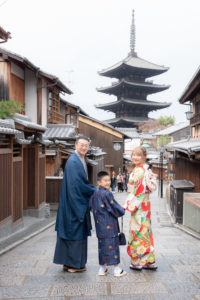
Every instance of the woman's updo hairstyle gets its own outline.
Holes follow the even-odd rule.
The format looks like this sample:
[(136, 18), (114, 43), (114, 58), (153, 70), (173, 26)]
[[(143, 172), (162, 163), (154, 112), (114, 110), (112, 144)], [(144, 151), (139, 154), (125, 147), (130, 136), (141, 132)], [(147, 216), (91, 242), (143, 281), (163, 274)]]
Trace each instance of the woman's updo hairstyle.
[(139, 146), (135, 148), (132, 152), (131, 156), (132, 158), (133, 153), (139, 154), (146, 158), (147, 157), (147, 153), (146, 148), (142, 146)]

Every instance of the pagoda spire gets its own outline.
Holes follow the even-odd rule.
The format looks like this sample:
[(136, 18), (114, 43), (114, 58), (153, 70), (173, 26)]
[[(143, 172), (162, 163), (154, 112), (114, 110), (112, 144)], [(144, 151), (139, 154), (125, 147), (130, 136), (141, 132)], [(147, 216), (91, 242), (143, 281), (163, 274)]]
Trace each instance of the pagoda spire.
[(131, 49), (130, 54), (132, 56), (137, 56), (137, 53), (135, 51), (136, 33), (135, 26), (134, 9), (132, 12), (132, 20), (130, 32), (130, 51)]

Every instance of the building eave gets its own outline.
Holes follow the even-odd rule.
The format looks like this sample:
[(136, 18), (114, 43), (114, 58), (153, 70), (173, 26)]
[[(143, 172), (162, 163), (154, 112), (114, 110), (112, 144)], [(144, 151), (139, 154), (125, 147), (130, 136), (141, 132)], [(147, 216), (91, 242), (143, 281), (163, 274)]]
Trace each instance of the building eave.
[(148, 118), (136, 118), (132, 117), (134, 118), (122, 117), (118, 117), (120, 118), (115, 118), (107, 120), (105, 122), (112, 125), (113, 124), (118, 125), (116, 124), (126, 123), (130, 125), (131, 124), (135, 124), (135, 125), (139, 123), (142, 123), (148, 120)]
[(122, 132), (116, 129), (111, 125), (109, 124), (105, 121), (101, 121), (93, 118), (89, 116), (81, 115), (80, 113), (79, 118), (80, 116), (79, 120), (82, 122), (83, 122), (83, 118), (87, 120), (92, 121), (94, 123), (95, 123), (99, 124), (103, 126), (102, 129), (103, 131), (103, 127), (107, 128), (113, 131), (113, 132), (117, 132), (116, 133), (119, 138), (119, 134), (121, 134), (123, 138), (123, 135), (125, 139), (126, 138), (128, 137)]
[(199, 91), (200, 87), (200, 65), (192, 78), (184, 90), (180, 98), (179, 97), (179, 102), (182, 104), (191, 100), (191, 99), (197, 91), (197, 88)]
[(97, 73), (100, 75), (110, 77), (117, 78), (116, 73), (122, 69), (127, 67), (132, 69), (132, 74), (134, 74), (134, 70), (136, 71), (145, 72), (146, 74), (150, 73), (145, 77), (150, 77), (161, 74), (167, 71), (168, 71), (169, 68), (152, 63), (137, 56), (135, 56), (129, 55), (129, 56), (117, 63), (112, 66), (102, 70)]
[(161, 91), (163, 91), (169, 88), (171, 86), (169, 85), (160, 85), (144, 82), (145, 83), (131, 82), (124, 79), (117, 81), (110, 86), (106, 87), (98, 88), (97, 91), (100, 92), (111, 94), (118, 88), (120, 88), (124, 85), (125, 86), (127, 86), (127, 88), (133, 88), (131, 87), (140, 88), (144, 88), (151, 90), (151, 92), (155, 93)]
[(35, 72), (37, 72), (38, 76), (44, 77), (45, 78), (50, 81), (58, 87), (60, 91), (62, 91), (68, 94), (72, 94), (72, 91), (61, 82), (59, 78), (54, 75), (48, 73), (43, 71), (38, 67), (35, 65), (30, 61), (27, 58), (15, 53), (2, 48), (0, 48), (0, 56), (3, 56), (7, 61), (10, 57), (10, 59), (19, 63), (25, 67)]
[(165, 103), (154, 102), (156, 101), (143, 100), (137, 99), (139, 100), (133, 99), (132, 100), (126, 99), (120, 99), (122, 100), (114, 101), (109, 103), (103, 104), (95, 105), (96, 108), (101, 109), (110, 110), (113, 108), (118, 106), (122, 104), (126, 104), (131, 106), (135, 106), (135, 105), (143, 107), (149, 107), (153, 110), (165, 108), (170, 106), (171, 104), (172, 103), (163, 102)]
[(67, 105), (68, 105), (76, 109), (78, 114), (79, 113), (80, 113), (86, 116), (89, 116), (81, 107), (74, 104), (62, 98), (60, 98), (61, 101)]
[(174, 151), (181, 152), (187, 154), (188, 156), (195, 155), (195, 153), (200, 152), (200, 140), (186, 139), (188, 140), (184, 140), (173, 142), (171, 143), (166, 146), (167, 151), (171, 152)]

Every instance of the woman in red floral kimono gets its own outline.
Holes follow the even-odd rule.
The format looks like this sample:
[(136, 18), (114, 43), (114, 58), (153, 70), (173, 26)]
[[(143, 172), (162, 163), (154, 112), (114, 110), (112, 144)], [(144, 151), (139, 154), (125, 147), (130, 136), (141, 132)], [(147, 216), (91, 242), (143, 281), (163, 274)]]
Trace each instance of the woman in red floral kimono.
[(148, 269), (155, 270), (157, 269), (157, 265), (155, 263), (155, 258), (153, 237), (151, 225), (151, 211), (149, 197), (149, 193), (157, 187), (155, 178), (153, 173), (148, 170), (148, 166), (149, 165), (145, 164), (146, 158), (146, 149), (140, 146), (134, 149), (132, 155), (132, 159), (135, 165), (135, 167), (129, 178), (128, 189), (129, 194), (127, 198), (125, 203), (124, 208), (130, 212), (131, 212), (131, 216), (129, 234), (129, 241), (127, 249), (128, 254), (131, 258), (131, 263), (130, 268), (136, 270)]

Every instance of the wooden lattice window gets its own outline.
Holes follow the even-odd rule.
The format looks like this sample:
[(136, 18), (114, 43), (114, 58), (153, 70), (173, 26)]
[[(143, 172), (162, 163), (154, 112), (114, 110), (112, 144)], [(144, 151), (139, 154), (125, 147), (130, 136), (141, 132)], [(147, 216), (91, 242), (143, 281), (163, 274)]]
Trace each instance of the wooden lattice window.
[(39, 153), (41, 154), (45, 154), (45, 146), (43, 145), (39, 145)]
[(195, 114), (200, 113), (200, 101), (198, 101), (195, 105)]
[(60, 110), (60, 104), (59, 95), (59, 91), (55, 90), (49, 90), (48, 97), (48, 110), (50, 111), (54, 111), (59, 112)]
[(22, 153), (22, 146), (20, 144), (14, 143), (13, 148), (13, 157), (21, 157)]
[(11, 148), (11, 139), (9, 135), (0, 134), (0, 149)]

